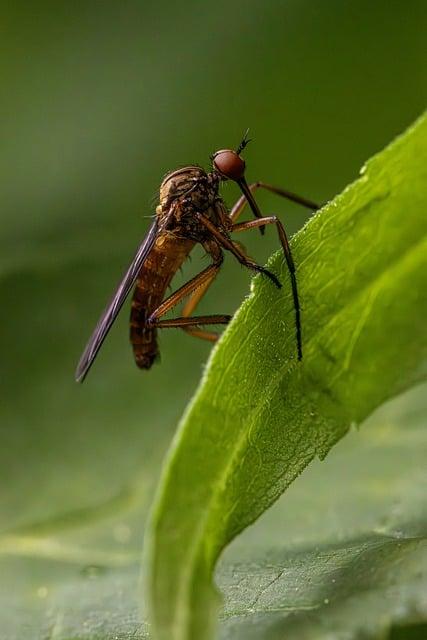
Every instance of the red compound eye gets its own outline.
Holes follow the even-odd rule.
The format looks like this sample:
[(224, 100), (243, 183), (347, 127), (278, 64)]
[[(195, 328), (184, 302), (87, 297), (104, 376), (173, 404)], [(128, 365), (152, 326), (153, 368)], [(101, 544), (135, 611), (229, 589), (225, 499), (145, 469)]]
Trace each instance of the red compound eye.
[(213, 163), (214, 167), (223, 177), (237, 181), (243, 178), (245, 169), (245, 162), (234, 150), (220, 150), (213, 155)]

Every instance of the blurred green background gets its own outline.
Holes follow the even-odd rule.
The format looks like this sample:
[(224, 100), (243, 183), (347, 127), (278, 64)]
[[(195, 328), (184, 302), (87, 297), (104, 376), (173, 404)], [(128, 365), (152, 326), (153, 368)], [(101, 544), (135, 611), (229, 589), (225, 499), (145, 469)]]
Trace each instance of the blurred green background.
[[(0, 122), (1, 302), (1, 369), (0, 526), (5, 535), (65, 527), (68, 521), (90, 518), (90, 508), (100, 509), (100, 519), (116, 506), (146, 510), (164, 454), (179, 419), (200, 378), (211, 346), (174, 331), (161, 334), (162, 361), (149, 374), (136, 370), (128, 342), (128, 309), (124, 310), (83, 387), (75, 384), (72, 376), (81, 351), (101, 311), (149, 224), (163, 173), (185, 163), (209, 164), (209, 155), (218, 148), (235, 146), (248, 126), (253, 140), (246, 151), (248, 180), (265, 179), (323, 203), (356, 177), (362, 163), (410, 124), (423, 110), (427, 97), (425, 40), (427, 13), (425, 1), (266, 0), (239, 2), (125, 2), (53, 2), (1, 4), (0, 32), (2, 41)], [(233, 312), (249, 290), (250, 275), (230, 259), (200, 309), (209, 312)], [(291, 234), (305, 221), (306, 212), (264, 193), (258, 197), (265, 213), (280, 212)], [(117, 544), (141, 546), (142, 518), (137, 518), (138, 527), (97, 533), (97, 547)], [(264, 242), (257, 233), (243, 239), (252, 255), (263, 261), (278, 244), (272, 231)], [(206, 264), (199, 251), (176, 284)], [(231, 205), (238, 193), (232, 185), (224, 188), (225, 200)]]

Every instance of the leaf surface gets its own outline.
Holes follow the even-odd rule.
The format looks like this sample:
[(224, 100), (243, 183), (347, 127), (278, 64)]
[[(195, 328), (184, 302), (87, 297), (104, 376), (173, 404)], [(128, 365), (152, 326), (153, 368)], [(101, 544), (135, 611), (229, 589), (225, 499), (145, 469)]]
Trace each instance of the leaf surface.
[(259, 517), (315, 457), (322, 459), (352, 425), (361, 423), (375, 408), (425, 378), (426, 345), (426, 288), (427, 120), (423, 117), (405, 134), (366, 164), (359, 179), (313, 218), (292, 242), (302, 305), (304, 361), (296, 361), (294, 318), (288, 276), (281, 253), (277, 252), (268, 265), (285, 284), (280, 293), (268, 282), (256, 277), (250, 298), (244, 303), (211, 358), (199, 390), (182, 421), (166, 465), (152, 518), (151, 531), (146, 549), (149, 610), (155, 639), (182, 640), (209, 638), (214, 630), (220, 597), (212, 584), (212, 573), (219, 554), (237, 534)]

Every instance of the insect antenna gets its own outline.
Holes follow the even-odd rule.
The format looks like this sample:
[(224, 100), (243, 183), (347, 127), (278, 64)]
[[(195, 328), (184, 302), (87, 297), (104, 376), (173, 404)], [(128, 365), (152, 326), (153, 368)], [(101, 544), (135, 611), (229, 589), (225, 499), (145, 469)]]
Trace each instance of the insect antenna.
[(241, 141), (236, 150), (237, 155), (240, 155), (241, 153), (249, 143), (252, 140), (247, 137), (249, 133), (249, 127), (244, 134), (244, 135)]

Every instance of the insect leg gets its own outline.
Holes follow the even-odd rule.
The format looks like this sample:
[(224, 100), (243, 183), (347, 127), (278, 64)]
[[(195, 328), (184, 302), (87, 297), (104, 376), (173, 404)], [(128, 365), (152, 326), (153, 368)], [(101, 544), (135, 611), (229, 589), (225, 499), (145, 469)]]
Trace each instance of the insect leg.
[[(280, 196), (314, 211), (321, 207), (317, 204), (310, 200), (286, 190), (282, 189), (260, 181), (253, 183), (248, 186), (249, 191), (253, 194), (258, 188), (263, 188)], [(231, 209), (229, 216), (234, 223), (241, 214), (248, 201), (246, 196), (242, 195)]]
[[(203, 285), (193, 292), (184, 306), (182, 312), (183, 318), (189, 318), (204, 295), (214, 280), (218, 272), (212, 274), (211, 278), (203, 284)], [(196, 327), (188, 326), (181, 327), (189, 334), (195, 337), (207, 340), (214, 343), (219, 337), (217, 333), (203, 330)]]
[(164, 315), (181, 301), (207, 282), (210, 282), (211, 279), (218, 271), (222, 262), (222, 255), (220, 264), (211, 264), (198, 274), (182, 286), (163, 301), (148, 318), (148, 323), (151, 324), (157, 319)]
[(298, 359), (302, 359), (302, 348), (301, 327), (300, 308), (295, 270), (295, 267), (286, 233), (282, 223), (276, 216), (268, 216), (263, 218), (233, 225), (232, 231), (238, 232), (247, 230), (270, 224), (275, 224), (284, 253), (288, 269), (290, 275), (294, 304), (296, 320), (296, 331), (298, 355)]
[[(214, 272), (209, 280), (208, 280), (200, 287), (193, 292), (184, 306), (182, 312), (182, 317), (187, 318), (191, 316), (202, 298), (205, 294), (213, 282), (219, 270)], [(196, 327), (187, 326), (189, 327), (181, 327), (190, 335), (212, 342), (215, 342), (219, 336), (216, 332), (207, 331)], [(223, 258), (221, 250), (217, 244), (207, 242), (209, 243), (204, 243), (204, 248), (213, 258), (214, 262), (222, 264)]]
[[(218, 339), (217, 333), (201, 330), (199, 327), (204, 324), (227, 324), (232, 317), (228, 315), (214, 315), (195, 317), (189, 317), (193, 310), (216, 276), (223, 262), (223, 256), (219, 246), (214, 253), (214, 263), (193, 278), (170, 296), (152, 313), (147, 322), (151, 326), (158, 328), (180, 327), (192, 335), (214, 342)], [(183, 299), (192, 294), (191, 298), (185, 306), (183, 312), (183, 317), (167, 320), (159, 320), (159, 318), (165, 314)]]
[[(220, 245), (232, 253), (243, 266), (265, 275), (279, 288), (282, 286), (277, 277), (267, 269), (258, 264), (246, 255), (240, 247), (218, 229), (207, 217), (200, 213), (196, 215), (211, 233)], [(266, 218), (261, 218), (254, 222), (260, 222), (259, 226), (263, 226), (265, 222), (261, 222)]]
[(204, 316), (180, 317), (167, 320), (154, 320), (152, 326), (156, 328), (182, 328), (192, 335), (209, 341), (214, 342), (218, 339), (218, 334), (196, 329), (202, 325), (211, 324), (228, 324), (231, 318), (231, 315), (208, 315)]

